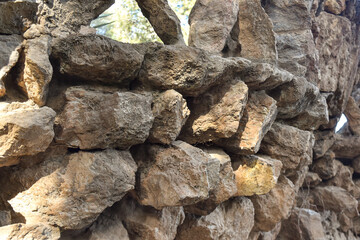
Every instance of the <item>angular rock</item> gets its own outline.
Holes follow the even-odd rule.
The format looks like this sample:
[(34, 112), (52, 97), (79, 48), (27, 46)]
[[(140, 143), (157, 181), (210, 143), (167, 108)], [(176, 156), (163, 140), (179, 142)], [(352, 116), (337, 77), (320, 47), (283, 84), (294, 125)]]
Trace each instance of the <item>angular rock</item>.
[(314, 160), (314, 162), (311, 166), (311, 170), (319, 175), (321, 178), (322, 179), (326, 180), (331, 178), (335, 176), (338, 170), (338, 166), (339, 165), (335, 164), (335, 155), (333, 152), (329, 151), (322, 157), (318, 159)]
[(325, 0), (323, 4), (324, 4), (324, 10), (330, 13), (332, 13), (338, 15), (339, 15), (344, 11), (346, 7), (345, 0)]
[(43, 36), (35, 39), (27, 40), (24, 45), (24, 63), (21, 75), (17, 80), (17, 82), (20, 87), (30, 100), (34, 100), (33, 101), (40, 106), (45, 105), (48, 92), (49, 84), (52, 78), (53, 70), (52, 66), (50, 62), (49, 57), (51, 49), (50, 44), (51, 39), (47, 36)]
[(304, 180), (303, 186), (304, 188), (309, 187), (314, 187), (318, 185), (322, 182), (322, 180), (317, 173), (312, 172), (308, 172), (306, 175), (305, 179)]
[(262, 92), (254, 92), (249, 94), (249, 98), (242, 117), (240, 120), (239, 128), (238, 128), (236, 133), (232, 137), (225, 139), (220, 139), (215, 143), (221, 146), (226, 150), (233, 153), (238, 154), (253, 154), (257, 153), (260, 147), (261, 142), (263, 138), (275, 120), (277, 113), (276, 101), (267, 95), (265, 92), (261, 91)]
[(94, 240), (112, 240), (117, 239), (126, 240), (130, 240), (128, 233), (120, 219), (110, 216), (106, 215), (103, 213), (93, 224), (89, 229), (88, 231), (92, 233), (89, 234), (89, 239)]
[(52, 141), (54, 136), (53, 126), (56, 113), (52, 109), (45, 107), (40, 108), (30, 101), (24, 103), (14, 102), (10, 104), (5, 102), (0, 103), (0, 127), (1, 131), (0, 138), (0, 166), (7, 166), (17, 164), (19, 160), (18, 157), (29, 155), (34, 155), (40, 152), (44, 152)]
[(18, 2), (10, 1), (2, 1), (0, 4), (0, 34), (22, 34), (26, 29), (30, 27), (31, 24), (35, 22), (36, 15), (38, 4), (32, 1), (22, 1)]
[(253, 1), (249, 0), (240, 0), (239, 3), (239, 7), (240, 9), (238, 17), (239, 30), (239, 34), (238, 39), (241, 45), (241, 56), (251, 60), (264, 62), (277, 63), (277, 51), (276, 46), (275, 35), (273, 29), (273, 25), (271, 21), (263, 8), (262, 8), (260, 0)]
[(281, 229), (281, 224), (282, 226), (281, 222), (277, 224), (276, 225), (271, 231), (265, 232), (261, 232), (259, 238), (261, 240), (276, 240), (279, 233)]
[(14, 198), (9, 201), (14, 210), (22, 214), (25, 218), (27, 223), (36, 223), (43, 222), (61, 227), (63, 229), (81, 229), (94, 221), (103, 210), (119, 200), (130, 190), (134, 188), (135, 180), (135, 174), (137, 167), (131, 155), (128, 151), (118, 151), (109, 149), (101, 152), (81, 152), (75, 153), (69, 156), (69, 162), (67, 166), (60, 168), (51, 174), (40, 179), (29, 189), (20, 193)]
[(148, 94), (140, 94), (129, 92), (108, 92), (99, 88), (70, 87), (65, 93), (67, 101), (63, 111), (59, 117), (60, 125), (62, 129), (61, 133), (57, 136), (56, 141), (63, 143), (72, 148), (89, 149), (103, 149), (111, 147), (126, 149), (133, 145), (143, 143), (147, 138), (153, 122), (153, 118), (151, 108), (152, 97)]
[(290, 180), (285, 177), (281, 175), (278, 180), (277, 185), (268, 193), (264, 195), (255, 195), (250, 198), (254, 205), (255, 213), (255, 223), (254, 230), (261, 231), (269, 231), (273, 229), (277, 223), (284, 219), (288, 217), (295, 203), (295, 196), (294, 185)]
[(251, 156), (235, 156), (232, 158), (233, 162), (232, 164), (233, 166), (237, 188), (236, 196), (248, 196), (265, 194), (275, 187), (277, 183), (281, 170), (282, 164), (280, 161), (263, 156), (249, 155)]
[(235, 196), (237, 189), (235, 178), (231, 164), (231, 160), (229, 156), (222, 150), (218, 148), (202, 148), (202, 150), (208, 154), (213, 158), (217, 159), (220, 163), (219, 177), (219, 181), (215, 188), (209, 192), (209, 198), (194, 205), (186, 206), (185, 208), (186, 212), (189, 212), (198, 215), (207, 215), (211, 213), (219, 204), (227, 200), (231, 197)]
[(179, 93), (174, 90), (167, 90), (154, 99), (152, 110), (154, 118), (154, 122), (150, 132), (148, 140), (152, 143), (156, 143), (169, 144), (174, 141), (178, 136), (182, 128), (189, 116), (190, 112), (187, 106), (186, 100)]
[(344, 113), (347, 119), (348, 124), (351, 132), (355, 135), (360, 136), (360, 109), (358, 105), (353, 97), (350, 97), (347, 103), (346, 109), (345, 109)]
[(245, 83), (241, 81), (234, 81), (221, 87), (214, 87), (204, 94), (196, 98), (191, 99), (188, 101), (188, 105), (191, 112), (190, 116), (185, 125), (179, 137), (181, 139), (189, 143), (202, 143), (214, 141), (223, 138), (228, 138), (235, 134), (239, 126), (239, 122), (246, 104), (248, 97), (248, 89)]
[(190, 27), (189, 38), (189, 45), (214, 53), (220, 53), (224, 48), (228, 37), (237, 19), (237, 15), (239, 11), (239, 1), (233, 0), (222, 2), (214, 0), (197, 0), (189, 16), (189, 23)]
[(165, 44), (185, 44), (182, 33), (181, 28), (181, 24), (176, 14), (169, 5), (167, 0), (136, 0), (143, 14), (149, 21), (152, 26), (153, 26), (154, 30), (160, 38)]
[(282, 172), (288, 175), (295, 169), (299, 169), (304, 166), (311, 164), (312, 160), (312, 148), (314, 144), (314, 138), (311, 132), (301, 130), (294, 127), (289, 126), (285, 125), (275, 122), (272, 127), (265, 136), (262, 142), (261, 147), (261, 152), (275, 159), (279, 160), (283, 163), (283, 167)]
[(360, 136), (344, 136), (337, 134), (335, 136), (335, 142), (331, 149), (335, 154), (337, 158), (352, 159), (357, 157), (360, 156), (360, 147), (359, 149), (360, 143)]
[(143, 59), (143, 55), (139, 54), (131, 44), (118, 42), (102, 36), (96, 35), (70, 35), (69, 37), (56, 39), (53, 44), (53, 48), (52, 57), (58, 61), (60, 65), (60, 71), (61, 73), (80, 78), (86, 81), (94, 81), (108, 83), (114, 83), (126, 86), (136, 77), (140, 69)]
[(356, 173), (360, 173), (360, 157), (358, 157), (352, 161), (352, 167)]
[(134, 152), (134, 158), (139, 164), (139, 180), (137, 188), (137, 192), (139, 197), (139, 202), (143, 205), (150, 205), (157, 209), (161, 209), (170, 206), (179, 206), (192, 205), (209, 197), (209, 191), (215, 187), (213, 184), (219, 181), (219, 164), (214, 174), (211, 170), (211, 164), (214, 160), (207, 154), (200, 149), (181, 141), (175, 141), (168, 147), (164, 147), (157, 145), (144, 145)]
[(317, 240), (321, 239), (325, 239), (325, 235), (324, 230), (322, 223), (321, 215), (313, 210), (301, 208), (295, 208), (292, 212), (290, 217), (282, 222), (282, 227), (279, 235), (277, 239), (281, 240), (300, 239)]
[(185, 220), (184, 224), (179, 227), (177, 236), (176, 237), (177, 240), (206, 239), (231, 239), (238, 240), (247, 239), (254, 224), (254, 210), (253, 205), (249, 199), (245, 198), (235, 198), (221, 204), (211, 213), (209, 215), (196, 218), (189, 217)]
[(8, 240), (27, 239), (50, 240), (58, 240), (60, 237), (60, 229), (55, 227), (50, 226), (45, 224), (38, 223), (34, 224), (25, 224), (20, 223), (16, 224), (10, 225), (3, 227), (1, 227), (0, 230), (1, 239)]
[(313, 149), (314, 159), (317, 159), (323, 157), (333, 145), (335, 141), (335, 136), (334, 131), (330, 131), (320, 131), (314, 132), (315, 139), (315, 143)]
[(11, 215), (10, 211), (0, 211), (0, 227), (7, 226), (5, 225), (10, 225), (12, 221), (11, 220)]

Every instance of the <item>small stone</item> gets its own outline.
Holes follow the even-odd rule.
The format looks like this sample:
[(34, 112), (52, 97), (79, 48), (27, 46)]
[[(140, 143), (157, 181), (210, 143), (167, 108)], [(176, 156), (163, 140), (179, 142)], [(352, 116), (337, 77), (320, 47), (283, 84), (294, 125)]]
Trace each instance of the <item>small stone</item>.
[(305, 179), (304, 180), (303, 186), (304, 188), (309, 187), (314, 187), (318, 185), (322, 182), (322, 180), (317, 173), (312, 172), (308, 172), (306, 175)]
[(185, 125), (179, 137), (181, 139), (192, 144), (209, 142), (224, 138), (228, 138), (235, 134), (239, 126), (239, 122), (244, 110), (248, 96), (248, 89), (245, 83), (241, 81), (235, 81), (224, 85), (220, 88), (218, 87), (214, 87), (204, 94), (198, 97), (189, 100), (188, 105), (191, 112), (190, 116)]
[(249, 98), (242, 117), (240, 121), (239, 127), (236, 133), (232, 137), (225, 139), (220, 139), (215, 143), (223, 148), (228, 151), (237, 154), (253, 154), (257, 153), (260, 147), (261, 142), (263, 138), (272, 125), (275, 120), (277, 113), (276, 101), (267, 95), (265, 92), (261, 91), (262, 92), (256, 92), (250, 93)]
[(346, 6), (345, 0), (325, 0), (323, 4), (324, 4), (324, 7), (325, 11), (338, 15), (339, 15), (345, 10)]
[(318, 174), (322, 179), (326, 180), (331, 178), (335, 176), (338, 170), (338, 166), (339, 165), (335, 164), (335, 154), (331, 151), (329, 151), (322, 157), (318, 159), (314, 160), (314, 162), (311, 166), (312, 171)]
[(345, 110), (344, 113), (347, 119), (347, 122), (349, 126), (351, 132), (355, 135), (360, 136), (360, 109), (353, 97), (350, 97), (349, 99)]
[(3, 227), (1, 227), (0, 230), (1, 239), (12, 240), (28, 239), (49, 240), (58, 240), (60, 237), (60, 229), (55, 227), (50, 226), (45, 224), (38, 223), (34, 224), (25, 224), (20, 223), (16, 224), (10, 225)]
[(335, 142), (335, 135), (334, 131), (330, 130), (331, 131), (318, 131), (314, 132), (315, 139), (315, 143), (313, 148), (314, 158), (315, 159), (317, 159), (323, 157), (333, 145)]
[(10, 225), (12, 223), (11, 218), (11, 213), (12, 212), (8, 211), (1, 210), (0, 213), (0, 227), (7, 226), (5, 225)]
[(352, 162), (352, 167), (356, 173), (360, 173), (360, 157), (355, 158)]
[(360, 136), (343, 136), (339, 134), (335, 134), (335, 142), (331, 149), (335, 154), (336, 158), (351, 159), (355, 158), (359, 156), (360, 156), (360, 147), (359, 149), (360, 143)]
[(183, 126), (188, 118), (190, 114), (190, 110), (188, 109), (186, 100), (179, 93), (174, 90), (167, 90), (154, 99), (152, 111), (154, 118), (154, 122), (150, 132), (148, 140), (152, 143), (156, 143), (169, 144), (174, 141), (178, 136)]
[(251, 156), (239, 156), (233, 157), (233, 166), (237, 188), (236, 196), (248, 196), (264, 194), (268, 193), (272, 189), (274, 188), (277, 183), (281, 171), (282, 165), (280, 161), (263, 156), (249, 155)]
[(134, 189), (135, 181), (135, 174), (137, 167), (131, 155), (128, 151), (119, 151), (109, 149), (101, 152), (79, 152), (69, 156), (69, 163), (64, 167), (60, 168), (49, 175), (44, 177), (39, 180), (27, 190), (20, 193), (9, 202), (15, 211), (21, 213), (25, 218), (27, 223), (37, 223), (41, 222), (61, 227), (63, 229), (81, 229), (94, 221), (104, 209), (112, 205), (119, 200), (130, 190)]

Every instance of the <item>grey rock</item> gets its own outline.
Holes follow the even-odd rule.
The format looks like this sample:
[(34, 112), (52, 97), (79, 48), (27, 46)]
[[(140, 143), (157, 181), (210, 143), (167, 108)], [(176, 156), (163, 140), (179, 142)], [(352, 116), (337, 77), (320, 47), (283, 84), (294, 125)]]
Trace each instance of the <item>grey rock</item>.
[(60, 237), (60, 229), (46, 224), (37, 223), (35, 224), (25, 224), (20, 223), (16, 224), (10, 225), (3, 227), (0, 228), (0, 234), (3, 240), (6, 240), (28, 239), (51, 240), (58, 240)]
[(331, 131), (318, 131), (314, 132), (315, 140), (315, 142), (313, 150), (314, 158), (316, 159), (321, 157), (325, 155), (330, 148), (332, 147), (335, 142), (335, 135), (334, 131), (330, 130)]
[(335, 136), (335, 142), (331, 149), (335, 154), (337, 158), (352, 159), (356, 157), (360, 156), (360, 150), (359, 146), (360, 142), (360, 136), (344, 136), (337, 134)]

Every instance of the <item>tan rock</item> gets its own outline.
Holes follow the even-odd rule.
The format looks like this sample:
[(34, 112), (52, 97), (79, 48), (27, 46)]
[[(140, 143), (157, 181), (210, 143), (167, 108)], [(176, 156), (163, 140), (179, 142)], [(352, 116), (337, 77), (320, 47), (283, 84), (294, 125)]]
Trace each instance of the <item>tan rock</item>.
[(333, 152), (329, 151), (324, 156), (320, 158), (315, 160), (311, 167), (312, 171), (318, 174), (323, 180), (329, 179), (335, 176), (338, 171), (338, 166), (339, 165), (335, 164), (335, 155)]
[(148, 140), (152, 143), (156, 143), (169, 144), (174, 141), (178, 136), (183, 126), (188, 118), (190, 114), (190, 110), (188, 109), (186, 100), (179, 93), (174, 90), (169, 90), (162, 93), (154, 99), (152, 110), (154, 118), (154, 122), (150, 132)]
[(295, 208), (292, 212), (290, 217), (282, 222), (282, 227), (279, 235), (277, 239), (281, 240), (300, 239), (316, 240), (325, 239), (324, 229), (322, 223), (321, 215), (313, 210), (301, 208)]
[(353, 97), (350, 97), (347, 103), (346, 109), (345, 109), (344, 113), (347, 119), (350, 130), (354, 135), (360, 136), (360, 109)]
[(331, 148), (335, 141), (335, 136), (334, 131), (330, 130), (331, 131), (318, 131), (314, 132), (315, 139), (315, 143), (313, 148), (314, 158), (317, 159), (323, 157), (326, 153), (327, 155), (328, 150)]
[(96, 88), (95, 89), (80, 87), (70, 87), (65, 94), (67, 101), (63, 111), (59, 117), (59, 122), (62, 129), (61, 133), (57, 136), (56, 141), (63, 143), (72, 148), (89, 149), (104, 149), (110, 147), (117, 147), (122, 149), (126, 149), (133, 145), (143, 143), (148, 137), (154, 119), (152, 115), (151, 108), (152, 97), (148, 94), (142, 94), (127, 92), (104, 91)]
[(1, 239), (8, 240), (21, 240), (19, 239), (28, 240), (36, 239), (39, 240), (56, 240), (60, 238), (60, 229), (44, 224), (39, 223), (35, 224), (24, 224), (18, 223), (20, 224), (15, 224), (6, 226), (0, 228), (0, 233)]
[(343, 136), (339, 134), (335, 134), (335, 142), (331, 149), (335, 154), (337, 158), (352, 159), (357, 157), (360, 156), (360, 147), (359, 149), (360, 143), (360, 136)]
[(261, 232), (259, 238), (259, 240), (276, 240), (279, 233), (281, 229), (282, 224), (281, 223), (280, 221), (279, 223), (277, 223), (275, 227), (270, 231), (266, 232)]
[(220, 2), (215, 0), (197, 0), (190, 14), (189, 19), (190, 30), (189, 35), (189, 45), (215, 53), (220, 53), (224, 48), (228, 37), (237, 19), (237, 15), (239, 11), (239, 1), (233, 0)]
[(134, 158), (139, 164), (139, 176), (138, 189), (137, 193), (139, 197), (139, 202), (143, 205), (150, 205), (157, 209), (170, 206), (182, 206), (191, 205), (206, 199), (209, 197), (209, 191), (215, 187), (219, 180), (219, 173), (220, 165), (218, 161), (213, 173), (212, 164), (217, 159), (213, 159), (207, 154), (200, 149), (181, 141), (175, 141), (169, 147), (165, 147), (157, 145), (144, 145), (134, 151)]
[(280, 172), (282, 167), (282, 163), (277, 160), (269, 158), (265, 156), (249, 155), (251, 156), (239, 156), (233, 157), (233, 165), (237, 190), (236, 196), (248, 196), (264, 194), (268, 193), (272, 189), (274, 188), (277, 183)]
[(261, 91), (262, 92), (256, 92), (250, 93), (249, 98), (242, 117), (240, 121), (239, 127), (236, 133), (232, 137), (225, 139), (219, 139), (216, 143), (221, 146), (228, 151), (237, 154), (253, 154), (257, 153), (260, 147), (260, 143), (267, 132), (271, 127), (272, 124), (275, 120), (277, 113), (276, 101), (267, 95), (265, 92)]
[(282, 172), (288, 175), (295, 170), (312, 163), (312, 149), (314, 142), (314, 138), (311, 132), (301, 130), (294, 127), (289, 126), (285, 125), (275, 122), (272, 127), (265, 136), (262, 142), (261, 148), (261, 152), (275, 159), (279, 160), (283, 163), (283, 167)]
[(360, 173), (360, 157), (358, 157), (352, 161), (352, 167), (356, 173)]
[(183, 225), (180, 226), (176, 238), (178, 240), (205, 239), (231, 239), (238, 240), (247, 239), (254, 224), (254, 210), (253, 205), (249, 199), (242, 197), (244, 198), (235, 198), (221, 204), (211, 213), (209, 215), (198, 218), (193, 218), (188, 216)]
[(254, 230), (261, 231), (269, 231), (275, 227), (277, 223), (284, 219), (288, 217), (295, 203), (295, 196), (294, 185), (290, 180), (285, 177), (281, 175), (278, 180), (277, 185), (269, 193), (262, 195), (255, 195), (250, 198), (254, 205), (255, 213), (255, 223)]
[(303, 187), (305, 188), (310, 187), (314, 187), (318, 185), (322, 182), (322, 180), (317, 173), (312, 172), (308, 172), (306, 175), (305, 179), (304, 180)]
[(239, 0), (239, 7), (240, 9), (238, 17), (239, 30), (239, 34), (238, 38), (241, 45), (241, 56), (248, 59), (257, 61), (274, 63), (275, 65), (277, 62), (277, 51), (276, 47), (275, 34), (273, 30), (273, 25), (271, 21), (263, 8), (262, 8), (260, 0), (253, 1), (249, 0)]
[[(111, 216), (104, 215), (106, 216), (101, 215), (93, 224), (89, 229), (90, 235), (88, 239), (93, 240), (128, 240), (130, 239), (128, 235), (128, 233), (120, 219), (114, 218), (109, 217)], [(81, 238), (77, 236), (78, 238), (76, 239), (81, 239)]]
[(325, 11), (338, 15), (339, 15), (344, 11), (346, 7), (345, 0), (325, 0), (324, 3), (324, 7)]
[(188, 105), (191, 112), (190, 116), (185, 125), (179, 137), (181, 139), (189, 143), (202, 143), (214, 141), (220, 138), (228, 138), (235, 134), (239, 126), (239, 122), (246, 104), (248, 96), (248, 89), (245, 83), (241, 81), (235, 81), (231, 83), (228, 83), (220, 88), (218, 87), (214, 87), (205, 94), (193, 99), (189, 100)]
[(101, 152), (79, 152), (69, 156), (69, 162), (67, 166), (60, 168), (51, 174), (40, 179), (29, 189), (20, 193), (14, 198), (9, 201), (14, 210), (22, 214), (25, 218), (27, 223), (37, 223), (42, 222), (61, 227), (63, 229), (81, 229), (94, 221), (103, 210), (119, 200), (130, 190), (134, 188), (137, 166), (128, 151), (118, 151), (109, 149)]
[(34, 155), (40, 152), (44, 152), (52, 141), (54, 136), (53, 126), (56, 113), (52, 109), (45, 107), (40, 108), (31, 101), (23, 103), (18, 102), (8, 103), (4, 102), (0, 103), (0, 129), (2, 129), (0, 137), (0, 166), (7, 166), (17, 164), (19, 160), (18, 157), (29, 155)]

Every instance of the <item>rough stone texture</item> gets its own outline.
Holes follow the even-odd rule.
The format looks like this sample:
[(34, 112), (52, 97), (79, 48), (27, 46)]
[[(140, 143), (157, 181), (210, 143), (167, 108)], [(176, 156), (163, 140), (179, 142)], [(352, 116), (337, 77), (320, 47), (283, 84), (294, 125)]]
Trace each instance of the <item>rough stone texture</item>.
[(51, 49), (50, 44), (51, 39), (47, 36), (43, 36), (35, 39), (27, 40), (24, 44), (24, 59), (22, 72), (17, 80), (18, 84), (22, 90), (27, 96), (30, 99), (40, 106), (45, 105), (48, 92), (49, 84), (52, 78), (53, 68), (50, 62), (49, 57)]
[(0, 227), (8, 225), (12, 224), (11, 223), (11, 215), (10, 211), (0, 211)]
[(360, 173), (360, 157), (357, 158), (352, 161), (352, 167), (356, 173)]
[[(101, 216), (97, 219), (89, 229), (90, 233), (88, 239), (95, 240), (128, 240), (130, 239), (128, 235), (128, 233), (120, 219), (104, 212), (103, 212)], [(80, 239), (82, 238), (77, 238)]]
[(254, 229), (262, 231), (269, 231), (273, 229), (277, 223), (284, 219), (288, 218), (289, 215), (295, 203), (295, 196), (294, 185), (290, 180), (285, 177), (281, 175), (278, 180), (277, 185), (268, 193), (264, 195), (255, 195), (250, 198), (254, 205), (255, 213), (255, 224)]
[(103, 210), (119, 200), (124, 196), (126, 192), (134, 188), (135, 180), (136, 164), (128, 151), (118, 151), (109, 149), (101, 152), (80, 152), (73, 154), (69, 157), (69, 162), (66, 167), (60, 168), (51, 174), (40, 179), (29, 189), (20, 193), (14, 198), (9, 201), (14, 210), (22, 214), (25, 218), (27, 223), (34, 223), (43, 222), (58, 226), (64, 229), (79, 229), (86, 226), (94, 221)]
[(254, 224), (254, 210), (253, 205), (249, 199), (245, 198), (235, 198), (231, 201), (228, 201), (221, 204), (211, 213), (209, 215), (198, 218), (193, 218), (189, 217), (185, 220), (184, 224), (180, 226), (176, 239), (179, 240), (204, 239), (231, 239), (238, 240), (247, 239)]
[(0, 34), (21, 34), (29, 28), (31, 24), (35, 22), (36, 15), (37, 9), (38, 4), (34, 2), (30, 1), (22, 1), (18, 2), (8, 1), (2, 1), (0, 4)]
[(169, 206), (177, 206), (194, 204), (209, 197), (209, 193), (212, 181), (218, 181), (218, 174), (212, 178), (211, 165), (210, 163), (211, 157), (200, 149), (181, 141), (175, 141), (168, 148), (157, 145), (145, 145), (141, 149), (137, 149), (134, 156), (135, 160), (139, 162), (139, 180), (137, 188), (137, 192), (139, 196), (139, 202), (143, 205), (149, 205), (159, 209)]
[(353, 159), (354, 158), (358, 156), (360, 156), (360, 147), (359, 149), (360, 143), (360, 136), (347, 136), (349, 137), (338, 135), (340, 134), (336, 134), (335, 137), (335, 142), (331, 149), (335, 154), (337, 158)]
[(351, 132), (355, 135), (360, 136), (360, 109), (358, 105), (353, 97), (350, 97), (347, 103), (344, 113), (347, 119), (348, 124)]
[(248, 196), (265, 194), (275, 187), (277, 183), (281, 170), (282, 164), (280, 161), (263, 156), (249, 155), (251, 156), (237, 156), (232, 158), (233, 162), (232, 164), (233, 166), (237, 188), (236, 196)]
[(307, 172), (306, 176), (304, 180), (303, 186), (304, 188), (309, 187), (314, 187), (318, 185), (322, 182), (322, 180), (317, 173), (311, 172)]
[(317, 159), (325, 155), (330, 148), (332, 147), (335, 142), (335, 135), (334, 131), (330, 131), (332, 130), (328, 131), (318, 131), (314, 133), (315, 139), (315, 143), (313, 149), (314, 159)]
[(143, 143), (147, 138), (153, 122), (153, 118), (151, 108), (152, 97), (147, 94), (140, 94), (129, 92), (108, 92), (104, 90), (79, 87), (71, 87), (65, 92), (67, 102), (62, 113), (59, 117), (60, 125), (62, 129), (60, 134), (56, 139), (57, 142), (64, 143), (70, 147), (84, 149), (104, 149), (110, 147), (116, 147), (124, 149), (128, 148), (133, 145)]
[(321, 178), (326, 180), (335, 176), (337, 171), (338, 171), (338, 165), (335, 164), (335, 155), (333, 152), (329, 151), (327, 154), (322, 157), (318, 159), (314, 160), (314, 162), (311, 167), (312, 171), (318, 174)]
[(226, 44), (226, 41), (237, 19), (237, 15), (239, 11), (239, 1), (233, 0), (226, 1), (206, 0), (197, 0), (189, 16), (189, 23), (190, 27), (189, 38), (189, 45), (192, 46), (203, 49), (210, 52), (219, 53), (223, 50)]
[(60, 229), (44, 224), (38, 223), (40, 224), (24, 224), (18, 223), (20, 224), (15, 224), (6, 226), (0, 228), (0, 233), (1, 239), (8, 240), (15, 240), (19, 239), (29, 240), (33, 239), (40, 240), (58, 240), (60, 237)]
[(316, 240), (325, 239), (324, 229), (321, 223), (321, 215), (313, 210), (300, 208), (295, 208), (288, 219), (282, 222), (281, 230), (277, 239), (281, 240), (300, 239)]
[(335, 15), (340, 15), (345, 9), (346, 6), (345, 1), (346, 0), (325, 0), (324, 3), (324, 10), (330, 13), (337, 14)]
[(277, 51), (276, 46), (275, 35), (273, 29), (273, 25), (271, 21), (263, 8), (262, 8), (260, 0), (240, 0), (239, 3), (239, 7), (240, 9), (238, 17), (239, 30), (239, 34), (238, 39), (241, 45), (241, 56), (248, 59), (257, 61), (274, 63), (275, 65), (277, 62)]
[(314, 144), (314, 138), (311, 132), (301, 130), (294, 127), (289, 126), (285, 125), (275, 122), (272, 127), (265, 136), (262, 143), (261, 148), (261, 152), (275, 159), (282, 161), (283, 165), (282, 173), (291, 174), (293, 169), (294, 170), (310, 164), (312, 163), (312, 148)]
[(248, 87), (241, 81), (234, 81), (220, 87), (214, 87), (204, 94), (188, 101), (188, 105), (191, 113), (189, 118), (185, 125), (179, 138), (189, 143), (202, 143), (214, 141), (223, 138), (228, 138), (235, 134), (239, 126), (239, 122), (246, 104), (248, 97)]
[(182, 35), (180, 21), (177, 16), (175, 12), (170, 7), (167, 0), (136, 0), (143, 14), (149, 21), (153, 27), (155, 31), (162, 41), (166, 44), (184, 44), (184, 40)]
[(1, 131), (0, 140), (0, 166), (7, 166), (15, 164), (19, 161), (18, 156), (34, 155), (40, 152), (44, 152), (52, 141), (54, 136), (53, 126), (56, 113), (52, 109), (45, 107), (40, 108), (31, 101), (28, 102), (22, 103), (17, 102), (9, 103), (4, 102), (0, 103), (0, 127)]
[(225, 139), (221, 139), (215, 142), (221, 146), (228, 151), (237, 154), (253, 154), (257, 153), (260, 147), (261, 142), (263, 138), (267, 132), (271, 127), (277, 115), (277, 111), (276, 102), (273, 98), (269, 97), (265, 92), (261, 91), (259, 92), (254, 92), (249, 94), (249, 98), (242, 117), (241, 118), (237, 131), (232, 137)]
[(175, 140), (178, 136), (183, 126), (188, 118), (190, 114), (190, 110), (188, 109), (186, 100), (179, 93), (174, 90), (169, 90), (162, 93), (154, 99), (152, 110), (154, 118), (154, 122), (149, 135), (149, 142), (156, 143), (169, 144)]
[(64, 74), (82, 79), (86, 81), (94, 81), (108, 83), (115, 83), (126, 86), (136, 77), (140, 69), (143, 59), (143, 55), (137, 52), (132, 45), (115, 41), (105, 37), (96, 35), (71, 35), (65, 38), (54, 39), (52, 57), (58, 61), (60, 66), (60, 72)]

